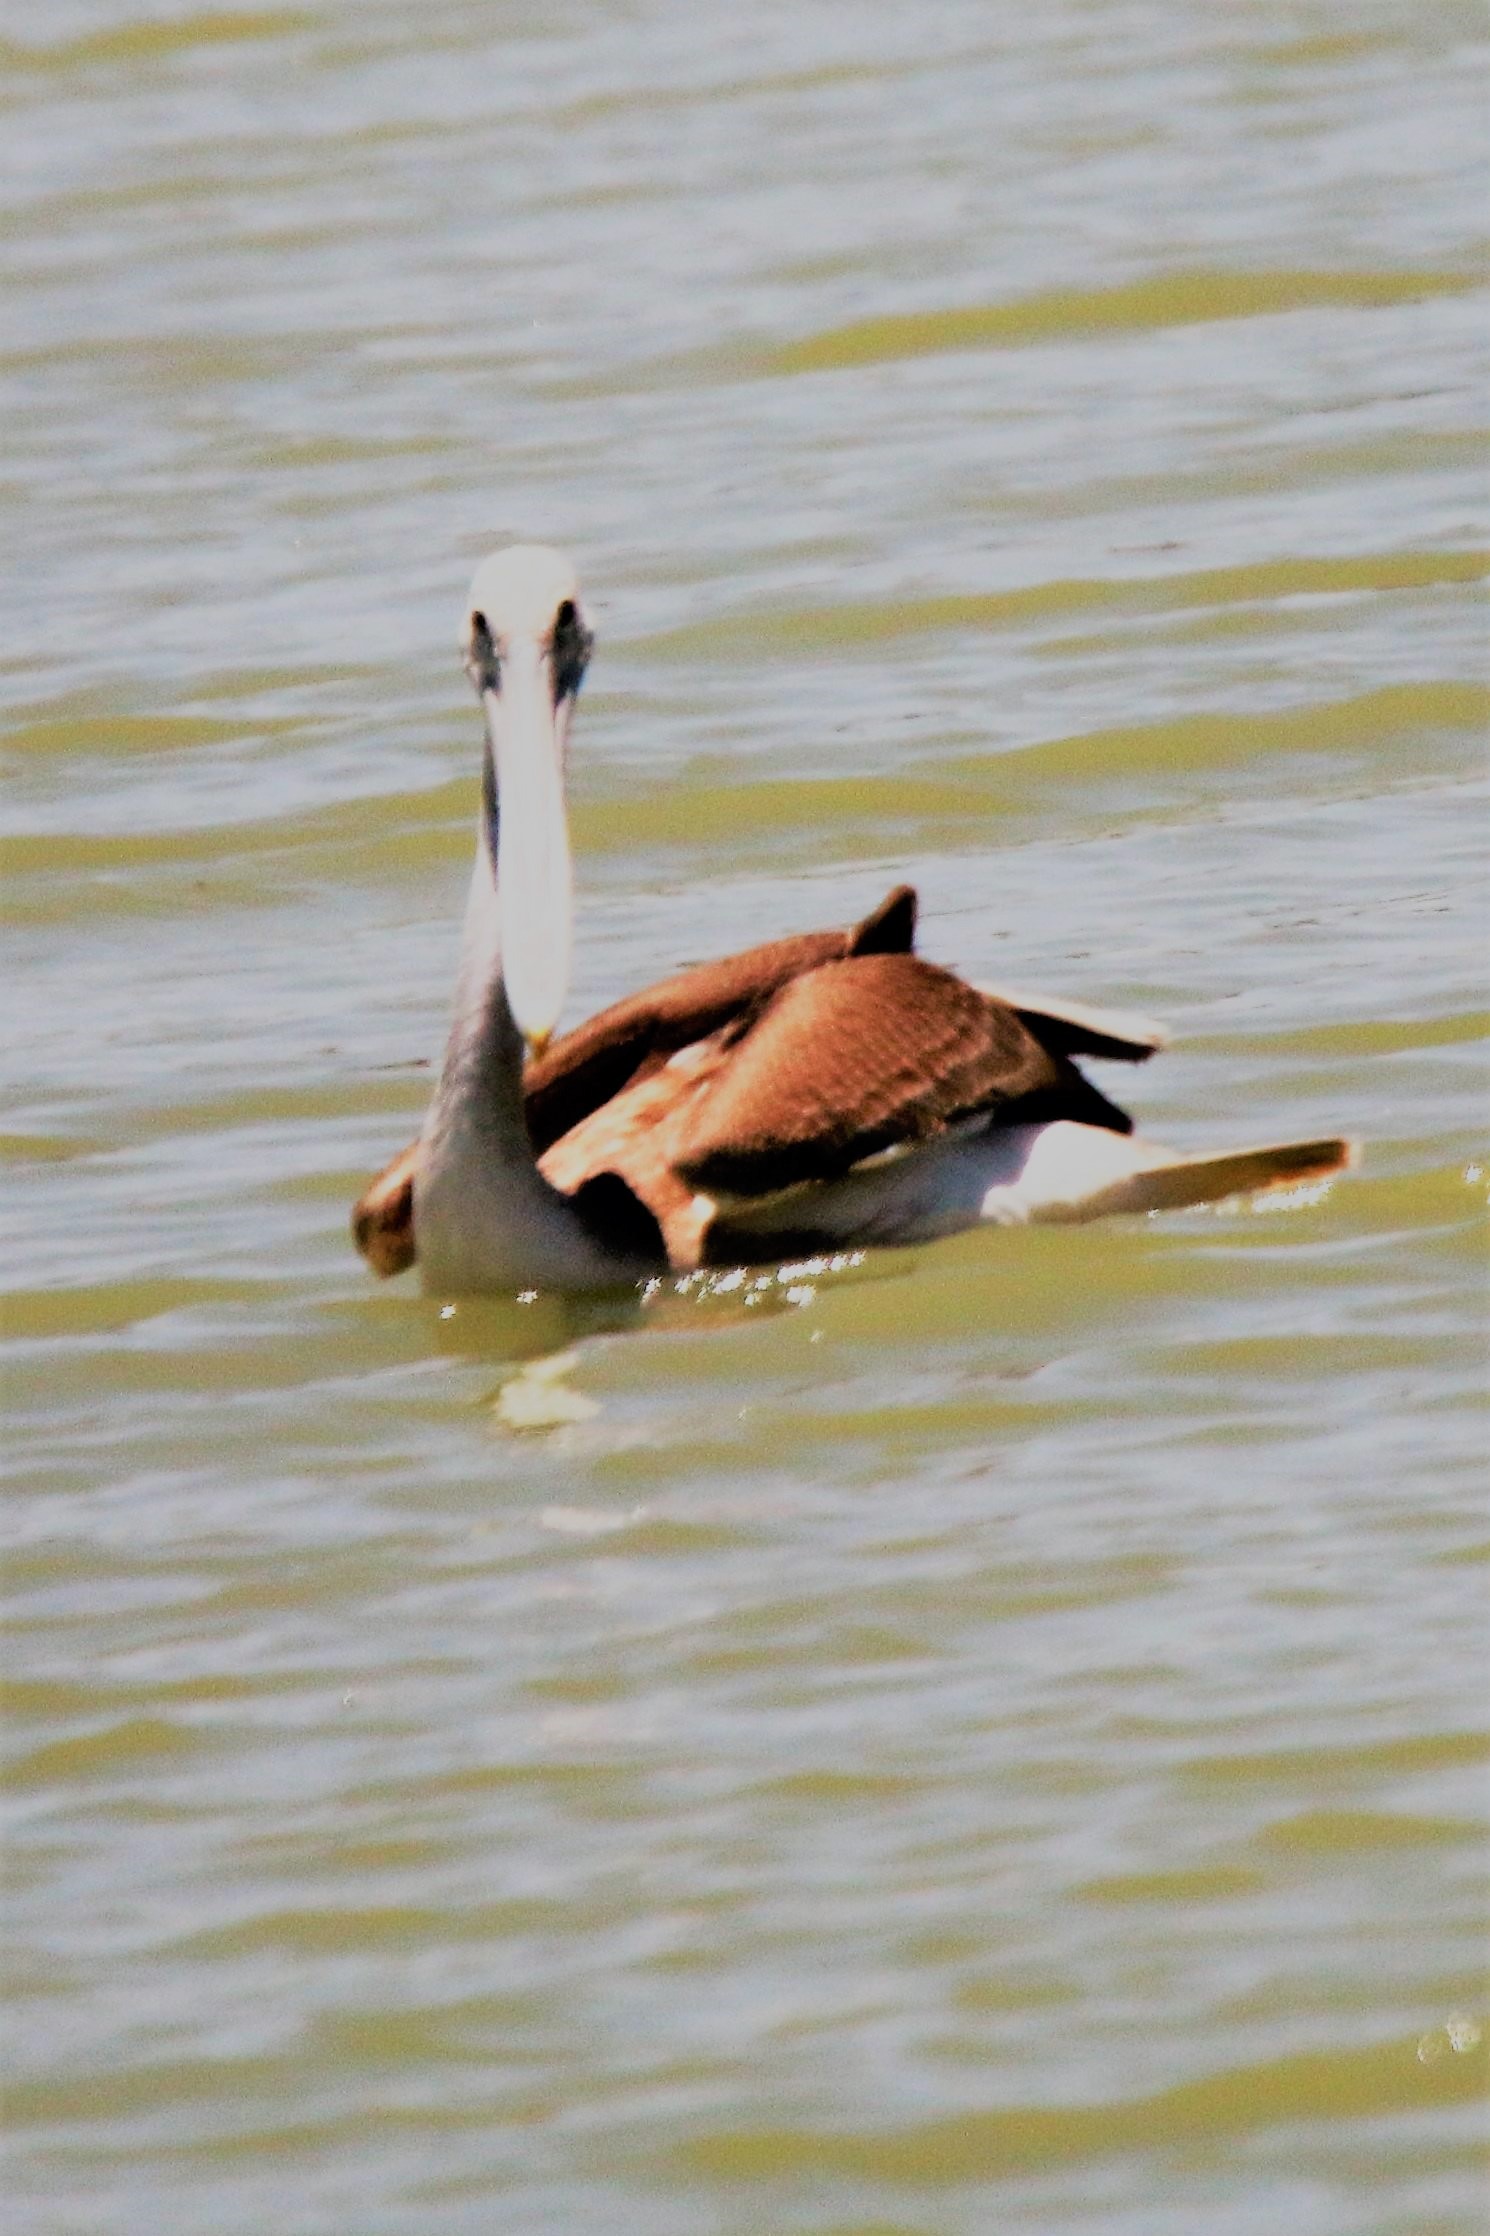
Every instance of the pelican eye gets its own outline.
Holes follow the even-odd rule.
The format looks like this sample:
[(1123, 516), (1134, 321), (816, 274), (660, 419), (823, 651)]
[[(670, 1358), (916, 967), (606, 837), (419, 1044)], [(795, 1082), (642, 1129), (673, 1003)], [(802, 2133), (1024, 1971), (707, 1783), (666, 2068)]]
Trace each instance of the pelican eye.
[(554, 701), (556, 705), (577, 693), (589, 659), (593, 641), (591, 634), (585, 626), (573, 601), (566, 598), (559, 606), (554, 619), (551, 642)]
[(470, 614), (466, 667), (479, 693), (498, 689), (500, 680), (500, 658), (485, 614), (476, 609)]

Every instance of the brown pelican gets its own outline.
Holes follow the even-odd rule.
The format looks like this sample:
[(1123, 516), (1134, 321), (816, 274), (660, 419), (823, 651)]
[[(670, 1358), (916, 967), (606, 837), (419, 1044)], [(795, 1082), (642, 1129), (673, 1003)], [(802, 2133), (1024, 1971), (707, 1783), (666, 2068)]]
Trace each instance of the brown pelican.
[(572, 566), (547, 547), (515, 547), (492, 556), (476, 572), (464, 626), (464, 662), (486, 716), (481, 803), (453, 1017), (444, 1062), (421, 1136), (361, 1196), (353, 1217), (356, 1243), (380, 1275), (420, 1262), (425, 1287), (441, 1294), (614, 1288), (669, 1269), (765, 1262), (852, 1245), (916, 1243), (975, 1225), (1074, 1220), (1184, 1206), (1331, 1174), (1351, 1161), (1351, 1145), (1333, 1137), (1189, 1157), (1147, 1141), (1075, 1065), (1078, 1056), (1142, 1062), (1165, 1043), (1162, 1029), (1140, 1018), (975, 986), (913, 953), (916, 894), (901, 886), (856, 927), (782, 938), (667, 979), (552, 1042), (570, 975), (572, 879), (563, 787), (569, 723), (592, 646)]

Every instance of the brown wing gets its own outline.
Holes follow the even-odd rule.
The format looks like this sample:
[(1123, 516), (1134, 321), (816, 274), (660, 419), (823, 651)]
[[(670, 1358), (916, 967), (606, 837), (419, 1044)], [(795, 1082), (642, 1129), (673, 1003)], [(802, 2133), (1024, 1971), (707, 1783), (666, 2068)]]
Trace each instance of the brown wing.
[(857, 926), (786, 937), (687, 970), (608, 1007), (555, 1042), (525, 1073), (525, 1112), (536, 1156), (616, 1095), (644, 1065), (702, 1039), (756, 1007), (791, 979), (832, 959), (869, 953), (910, 952), (914, 937), (917, 898), (911, 887), (899, 886)]
[[(525, 1073), (525, 1112), (536, 1157), (607, 1106), (628, 1083), (658, 1069), (669, 1055), (752, 1013), (788, 980), (833, 958), (911, 952), (918, 904), (914, 888), (901, 885), (854, 927), (786, 937), (677, 974), (604, 1010), (555, 1042)], [(386, 1278), (408, 1269), (417, 1255), (413, 1223), (413, 1179), (418, 1143), (407, 1146), (368, 1187), (353, 1208), (353, 1238), (375, 1273)], [(664, 1223), (692, 1192), (665, 1178), (660, 1157), (650, 1156), (658, 1171), (656, 1187), (643, 1196)], [(567, 1192), (582, 1188), (605, 1163), (570, 1156), (550, 1177)]]
[(1114, 1061), (1142, 1063), (1167, 1046), (1169, 1034), (1161, 1024), (1135, 1013), (1095, 1007), (1063, 997), (1034, 996), (983, 984), (979, 990), (1015, 1010), (1032, 1033), (1049, 1049), (1068, 1056), (1088, 1055)]
[(1066, 1117), (1127, 1133), (1132, 1124), (1061, 1055), (1042, 1046), (1015, 1011), (937, 966), (907, 955), (875, 955), (830, 962), (782, 987), (681, 1114), (673, 1142), (676, 1169), (692, 1187), (741, 1195), (762, 1195), (803, 1181), (836, 1178), (850, 1165), (885, 1148), (931, 1138), (963, 1119), (985, 1112), (1013, 1125)]
[[(573, 1199), (582, 1217), (596, 1215), (613, 1230), (618, 1212), (626, 1218), (628, 1235), (636, 1235), (639, 1215), (655, 1222), (655, 1240), (667, 1262), (679, 1270), (696, 1266), (713, 1205), (683, 1178), (674, 1163), (673, 1142), (679, 1118), (707, 1078), (729, 1059), (719, 1035), (641, 1073), (606, 1104), (586, 1117), (546, 1151), (539, 1168), (552, 1185)], [(602, 1183), (610, 1186), (609, 1200), (595, 1196)]]
[(413, 1191), (418, 1142), (411, 1144), (369, 1185), (354, 1207), (352, 1225), (356, 1245), (378, 1277), (387, 1278), (402, 1272), (414, 1263), (416, 1255), (413, 1215)]

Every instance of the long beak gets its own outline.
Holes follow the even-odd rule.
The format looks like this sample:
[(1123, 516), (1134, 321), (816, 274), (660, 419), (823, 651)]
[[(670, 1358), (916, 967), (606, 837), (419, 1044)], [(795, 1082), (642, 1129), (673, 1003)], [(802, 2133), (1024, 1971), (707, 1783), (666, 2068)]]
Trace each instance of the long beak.
[(536, 643), (521, 640), (509, 645), (502, 662), (500, 686), (482, 693), (495, 774), (498, 821), (496, 875), (504, 978), (510, 1010), (531, 1049), (540, 1052), (556, 1027), (568, 989), (572, 940), (572, 871), (563, 787), (563, 717), (554, 707), (549, 661)]

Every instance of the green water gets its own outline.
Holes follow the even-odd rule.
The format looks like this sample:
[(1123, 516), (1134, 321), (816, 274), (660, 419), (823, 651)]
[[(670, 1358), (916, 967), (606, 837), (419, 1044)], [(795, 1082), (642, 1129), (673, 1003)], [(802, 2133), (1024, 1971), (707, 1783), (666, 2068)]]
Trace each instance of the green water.
[[(921, 6), (332, 0), (254, 12), (111, 0), (18, 0), (0, 37), (3, 318), (6, 1111), (8, 2230), (55, 2236), (1471, 2236), (1482, 2224), (1485, 2069), (1484, 954), (1483, 16), (1451, 4)], [(580, 895), (575, 1015), (695, 956), (860, 913), (904, 875), (921, 887), (925, 950), (978, 976), (1159, 1014), (1176, 1045), (1144, 1074), (1106, 1074), (1155, 1135), (1199, 1148), (1346, 1128), (1367, 1144), (1360, 1175), (1279, 1209), (988, 1237), (617, 1306), (439, 1305), (367, 1280), (346, 1239), (351, 1195), (416, 1124), (443, 1031), (474, 807), (477, 725), (454, 645), (472, 563), (514, 533), (572, 547), (601, 639), (572, 751)]]

